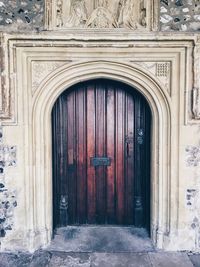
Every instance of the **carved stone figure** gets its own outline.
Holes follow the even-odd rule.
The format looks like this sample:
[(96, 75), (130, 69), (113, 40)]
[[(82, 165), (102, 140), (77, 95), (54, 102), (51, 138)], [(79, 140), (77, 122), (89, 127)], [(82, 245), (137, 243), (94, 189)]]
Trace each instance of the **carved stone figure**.
[(72, 27), (99, 28), (128, 28), (134, 30), (140, 28), (146, 28), (146, 0), (69, 0), (65, 1), (61, 0), (57, 0), (57, 27)]
[(62, 15), (63, 1), (62, 0), (58, 0), (57, 5), (57, 26), (60, 27), (63, 25)]
[(109, 11), (108, 6), (108, 1), (106, 0), (100, 0), (95, 4), (97, 4), (97, 8), (93, 11), (86, 24), (86, 27), (97, 28), (117, 28), (118, 26), (117, 22), (111, 12)]
[(103, 7), (99, 7), (93, 11), (86, 24), (86, 27), (97, 28), (117, 28), (118, 26), (117, 22), (109, 10)]
[(87, 10), (85, 5), (85, 1), (83, 0), (76, 0), (76, 1), (71, 3), (71, 7), (70, 16), (68, 20), (67, 21), (66, 25), (69, 27), (84, 27), (86, 23), (87, 19)]
[(99, 0), (97, 6), (98, 7), (102, 7), (107, 8), (108, 6), (108, 0)]
[(120, 27), (124, 27), (122, 26), (132, 29), (137, 29), (136, 22), (133, 15), (134, 15), (134, 2), (131, 0), (121, 0), (119, 4), (119, 8), (120, 8), (119, 14), (118, 23)]
[(143, 27), (146, 27), (146, 10), (144, 7), (144, 1), (138, 0), (120, 0), (119, 5), (119, 14), (118, 21), (119, 27), (123, 27), (136, 30), (135, 29)]

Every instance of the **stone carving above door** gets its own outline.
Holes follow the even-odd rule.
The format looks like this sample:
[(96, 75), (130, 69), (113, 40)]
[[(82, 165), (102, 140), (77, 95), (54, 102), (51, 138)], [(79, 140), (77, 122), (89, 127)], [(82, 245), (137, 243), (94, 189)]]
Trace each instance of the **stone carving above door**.
[(156, 4), (157, 0), (66, 0), (68, 1), (60, 0), (46, 0), (46, 24), (47, 28), (52, 29), (58, 29), (79, 28), (83, 29), (84, 28), (102, 29), (123, 28), (134, 30), (140, 29), (147, 30), (152, 28), (152, 23), (154, 15), (153, 9)]

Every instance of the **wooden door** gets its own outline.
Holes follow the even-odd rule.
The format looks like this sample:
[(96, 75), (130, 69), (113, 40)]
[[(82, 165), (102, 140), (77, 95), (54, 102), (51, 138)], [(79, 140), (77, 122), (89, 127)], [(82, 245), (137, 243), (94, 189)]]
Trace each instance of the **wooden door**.
[(151, 113), (148, 104), (142, 95), (125, 84), (108, 80), (101, 79), (78, 84), (67, 90), (61, 95), (55, 104), (52, 113), (53, 145), (53, 173), (54, 227), (65, 226), (69, 224), (104, 224), (133, 225), (149, 229), (150, 213), (150, 135)]

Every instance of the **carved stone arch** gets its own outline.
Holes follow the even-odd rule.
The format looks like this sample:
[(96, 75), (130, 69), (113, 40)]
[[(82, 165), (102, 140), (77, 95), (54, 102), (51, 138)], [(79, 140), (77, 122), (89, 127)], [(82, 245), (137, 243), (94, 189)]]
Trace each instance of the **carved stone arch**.
[[(173, 222), (177, 216), (177, 211), (178, 205), (175, 201), (171, 206), (171, 182), (172, 178), (169, 170), (171, 162), (170, 157), (170, 150), (171, 140), (174, 136), (169, 125), (173, 124), (172, 120), (170, 99), (152, 77), (148, 75), (139, 68), (135, 68), (129, 65), (114, 62), (96, 61), (91, 62), (67, 65), (59, 68), (49, 75), (37, 91), (33, 100), (33, 105), (31, 109), (31, 121), (30, 125), (27, 129), (26, 135), (29, 140), (28, 164), (30, 167), (30, 185), (27, 190), (26, 206), (30, 213), (27, 219), (27, 226), (30, 231), (30, 245), (29, 250), (38, 248), (38, 244), (46, 245), (50, 242), (52, 234), (52, 199), (51, 142), (51, 110), (56, 100), (61, 93), (80, 81), (84, 81), (97, 78), (106, 78), (116, 80), (128, 84), (143, 94), (147, 100), (152, 110), (152, 136), (151, 185), (151, 236), (155, 245), (161, 249), (164, 245), (164, 237), (173, 232), (176, 227)], [(177, 178), (174, 174), (173, 181), (175, 182)], [(174, 167), (174, 173), (176, 173), (175, 166)], [(34, 198), (34, 203), (31, 202)], [(35, 236), (37, 232), (37, 239)]]

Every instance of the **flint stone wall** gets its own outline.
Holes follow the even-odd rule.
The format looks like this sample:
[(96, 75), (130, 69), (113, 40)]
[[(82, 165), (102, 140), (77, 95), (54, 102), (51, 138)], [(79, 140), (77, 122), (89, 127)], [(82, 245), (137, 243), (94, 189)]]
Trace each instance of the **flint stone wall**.
[[(18, 0), (0, 0), (0, 30), (12, 31), (19, 30), (42, 30), (44, 23), (44, 0), (26, 0), (22, 1)], [(160, 0), (160, 29), (163, 31), (200, 31), (200, 0)]]

